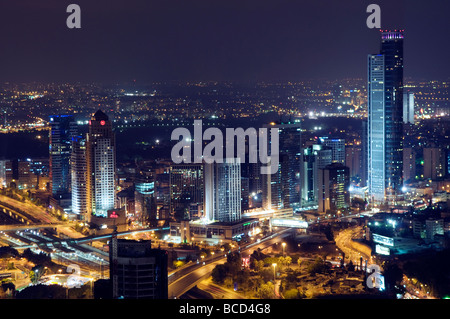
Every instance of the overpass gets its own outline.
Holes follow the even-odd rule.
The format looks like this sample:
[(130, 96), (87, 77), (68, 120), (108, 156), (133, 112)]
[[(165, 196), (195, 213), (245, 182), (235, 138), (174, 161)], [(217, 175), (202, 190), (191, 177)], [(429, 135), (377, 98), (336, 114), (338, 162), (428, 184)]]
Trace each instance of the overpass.
[(34, 224), (4, 225), (0, 225), (0, 231), (5, 232), (13, 231), (17, 231), (31, 229), (38, 229), (51, 228), (68, 227), (72, 227), (77, 223), (71, 222), (60, 222), (62, 223), (48, 224)]
[(3, 213), (16, 220), (21, 223), (25, 223), (28, 224), (33, 223), (37, 223), (40, 221), (35, 218), (24, 212), (5, 203), (1, 202), (0, 203), (0, 213)]
[[(59, 244), (66, 243), (77, 244), (86, 243), (99, 240), (108, 239), (112, 237), (113, 233), (108, 234), (100, 235), (95, 235), (78, 238), (62, 238), (59, 240), (48, 240), (42, 243), (51, 244)], [(159, 228), (153, 228), (141, 229), (118, 232), (115, 235), (119, 237), (139, 233), (156, 231), (165, 230), (169, 230), (171, 227), (161, 227)], [(17, 250), (31, 248), (36, 248), (36, 244), (28, 245), (16, 246), (12, 247)]]

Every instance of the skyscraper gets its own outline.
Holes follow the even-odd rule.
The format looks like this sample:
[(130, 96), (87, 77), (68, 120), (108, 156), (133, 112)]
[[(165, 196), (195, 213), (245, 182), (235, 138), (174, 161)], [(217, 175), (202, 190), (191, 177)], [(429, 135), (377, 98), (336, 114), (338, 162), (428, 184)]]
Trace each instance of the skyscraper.
[(171, 214), (182, 217), (182, 213), (188, 210), (191, 203), (192, 204), (203, 205), (204, 193), (204, 171), (203, 164), (173, 164), (170, 168), (170, 204)]
[(115, 207), (115, 187), (116, 159), (115, 136), (112, 130), (112, 125), (107, 115), (99, 109), (92, 117), (89, 123), (89, 130), (86, 140), (87, 183), (87, 202), (88, 216), (92, 215), (100, 217), (107, 217), (107, 211)]
[(329, 147), (331, 147), (332, 151), (332, 163), (337, 163), (344, 164), (345, 162), (345, 139), (336, 138), (320, 137), (319, 140), (322, 145)]
[[(300, 206), (300, 170), (302, 153), (301, 155), (301, 123), (290, 120), (289, 121), (278, 123), (272, 123), (267, 127), (272, 128), (278, 128), (279, 140), (279, 153), (283, 163), (281, 167), (283, 170), (271, 175), (272, 184), (276, 180), (280, 180), (285, 186), (280, 185), (279, 194), (283, 193), (283, 199), (275, 206), (283, 206), (284, 208)], [(263, 176), (264, 183), (267, 183), (267, 176)], [(268, 139), (269, 143), (273, 140), (272, 139)], [(286, 187), (286, 191), (282, 190)]]
[(279, 154), (278, 168), (277, 172), (273, 174), (266, 174), (262, 175), (262, 179), (263, 183), (262, 188), (262, 193), (263, 197), (262, 200), (263, 208), (267, 210), (274, 209), (279, 209), (290, 208), (291, 205), (290, 200), (291, 189), (289, 181), (290, 166), (289, 157), (286, 153)]
[(72, 115), (56, 115), (50, 117), (50, 132), (49, 143), (50, 165), (50, 177), (52, 194), (55, 195), (68, 194), (71, 190), (71, 180), (70, 161), (72, 142), (72, 137), (77, 136), (77, 125)]
[(204, 202), (205, 216), (208, 220), (212, 220), (222, 222), (233, 222), (241, 220), (241, 179), (240, 162), (239, 158), (226, 158), (223, 163), (205, 163), (205, 195)]
[(302, 207), (310, 207), (318, 205), (318, 188), (319, 190), (318, 170), (332, 163), (332, 151), (331, 147), (316, 144), (308, 147), (303, 150), (303, 156), (301, 170), (301, 193)]
[(167, 268), (168, 258), (167, 251), (158, 249), (151, 249), (151, 241), (139, 241), (119, 239), (114, 235), (111, 240), (110, 259), (110, 274), (113, 293), (112, 294), (114, 299), (168, 299), (168, 277)]
[(319, 190), (318, 195), (318, 211), (321, 212), (329, 212), (327, 211), (336, 212), (349, 207), (350, 199), (348, 189), (350, 185), (349, 178), (349, 168), (339, 163), (333, 163), (323, 168), (319, 169), (318, 178), (319, 182), (318, 183)]
[(383, 31), (381, 35), (381, 47), (380, 54), (368, 55), (368, 178), (369, 194), (374, 201), (384, 201), (388, 197), (401, 192), (402, 182), (403, 136), (402, 132), (403, 116), (403, 31)]
[(404, 92), (403, 95), (403, 122), (405, 123), (414, 124), (414, 108), (415, 104), (414, 99), (414, 93), (412, 92)]
[(85, 214), (87, 211), (87, 172), (86, 149), (86, 140), (80, 136), (75, 136), (72, 140), (71, 167), (72, 200), (72, 212), (76, 214)]

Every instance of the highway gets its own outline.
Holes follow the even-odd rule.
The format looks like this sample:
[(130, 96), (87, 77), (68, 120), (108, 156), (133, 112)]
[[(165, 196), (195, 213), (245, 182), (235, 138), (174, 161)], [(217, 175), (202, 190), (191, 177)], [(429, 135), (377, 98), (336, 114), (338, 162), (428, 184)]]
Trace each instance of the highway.
[[(178, 298), (197, 284), (204, 279), (210, 276), (212, 271), (216, 265), (226, 263), (226, 254), (223, 255), (217, 256), (205, 260), (205, 265), (202, 263), (190, 265), (189, 267), (183, 269), (179, 272), (172, 273), (169, 277), (169, 299)], [(275, 244), (282, 238), (290, 235), (291, 229), (285, 229), (274, 234), (260, 240), (260, 242), (251, 243), (245, 246), (234, 249), (233, 251), (239, 251), (242, 253), (249, 251), (257, 250), (259, 248), (263, 249)]]

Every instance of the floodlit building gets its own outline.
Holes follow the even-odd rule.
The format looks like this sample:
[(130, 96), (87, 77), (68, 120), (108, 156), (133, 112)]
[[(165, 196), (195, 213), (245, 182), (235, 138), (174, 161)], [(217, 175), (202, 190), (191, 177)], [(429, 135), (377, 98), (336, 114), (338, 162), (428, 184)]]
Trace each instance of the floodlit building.
[(116, 182), (115, 178), (116, 166), (116, 157), (115, 136), (112, 130), (112, 125), (107, 115), (99, 109), (92, 117), (89, 123), (89, 131), (86, 138), (87, 183), (87, 207), (89, 215), (93, 215), (103, 217), (107, 217), (107, 211), (115, 208), (115, 190)]
[(379, 54), (368, 55), (368, 179), (369, 193), (372, 200), (380, 202), (384, 202), (387, 196), (395, 195), (401, 192), (402, 185), (403, 135), (403, 41), (403, 31), (382, 31), (381, 36), (381, 49)]

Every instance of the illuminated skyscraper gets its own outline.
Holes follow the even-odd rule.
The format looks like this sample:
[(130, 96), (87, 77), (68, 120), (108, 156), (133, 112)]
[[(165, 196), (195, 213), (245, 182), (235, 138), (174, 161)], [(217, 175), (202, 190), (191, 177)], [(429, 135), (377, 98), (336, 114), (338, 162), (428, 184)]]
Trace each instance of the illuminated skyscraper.
[(318, 185), (319, 189), (318, 196), (318, 212), (335, 212), (349, 207), (350, 201), (349, 191), (348, 190), (350, 185), (349, 178), (349, 168), (339, 163), (334, 163), (323, 168), (319, 169), (318, 178), (319, 182)]
[(77, 132), (77, 125), (72, 115), (56, 115), (50, 117), (50, 134), (49, 143), (50, 165), (50, 177), (52, 194), (55, 195), (68, 194), (71, 190), (71, 178), (70, 161), (72, 142), (72, 137), (76, 136)]
[(414, 93), (412, 92), (404, 92), (403, 95), (403, 122), (405, 123), (414, 124), (414, 97)]
[(170, 167), (170, 204), (171, 214), (181, 217), (183, 212), (187, 212), (191, 204), (203, 205), (204, 195), (204, 181), (203, 164), (175, 164)]
[(205, 212), (206, 219), (222, 222), (233, 222), (241, 220), (241, 179), (240, 162), (239, 158), (226, 158), (223, 163), (205, 163), (205, 202), (204, 206)]
[(336, 138), (320, 137), (319, 139), (321, 144), (325, 146), (331, 147), (332, 151), (332, 163), (337, 163), (344, 164), (345, 162), (345, 141), (344, 139)]
[(381, 37), (381, 47), (380, 54), (368, 55), (368, 178), (369, 194), (374, 201), (384, 201), (390, 196), (401, 192), (402, 183), (403, 137), (402, 131), (403, 119), (403, 31), (383, 31)]
[(323, 168), (332, 163), (332, 148), (322, 145), (313, 145), (303, 150), (303, 156), (301, 168), (301, 193), (302, 207), (313, 207), (318, 205), (318, 193), (319, 187), (318, 170)]
[(72, 200), (72, 212), (76, 214), (85, 214), (87, 211), (87, 173), (86, 150), (86, 140), (79, 136), (74, 136), (72, 142), (71, 165)]
[(107, 211), (115, 207), (115, 185), (116, 159), (115, 136), (112, 130), (112, 125), (107, 115), (99, 109), (92, 117), (89, 123), (89, 130), (86, 140), (87, 181), (87, 207), (89, 215), (103, 217), (107, 217)]

